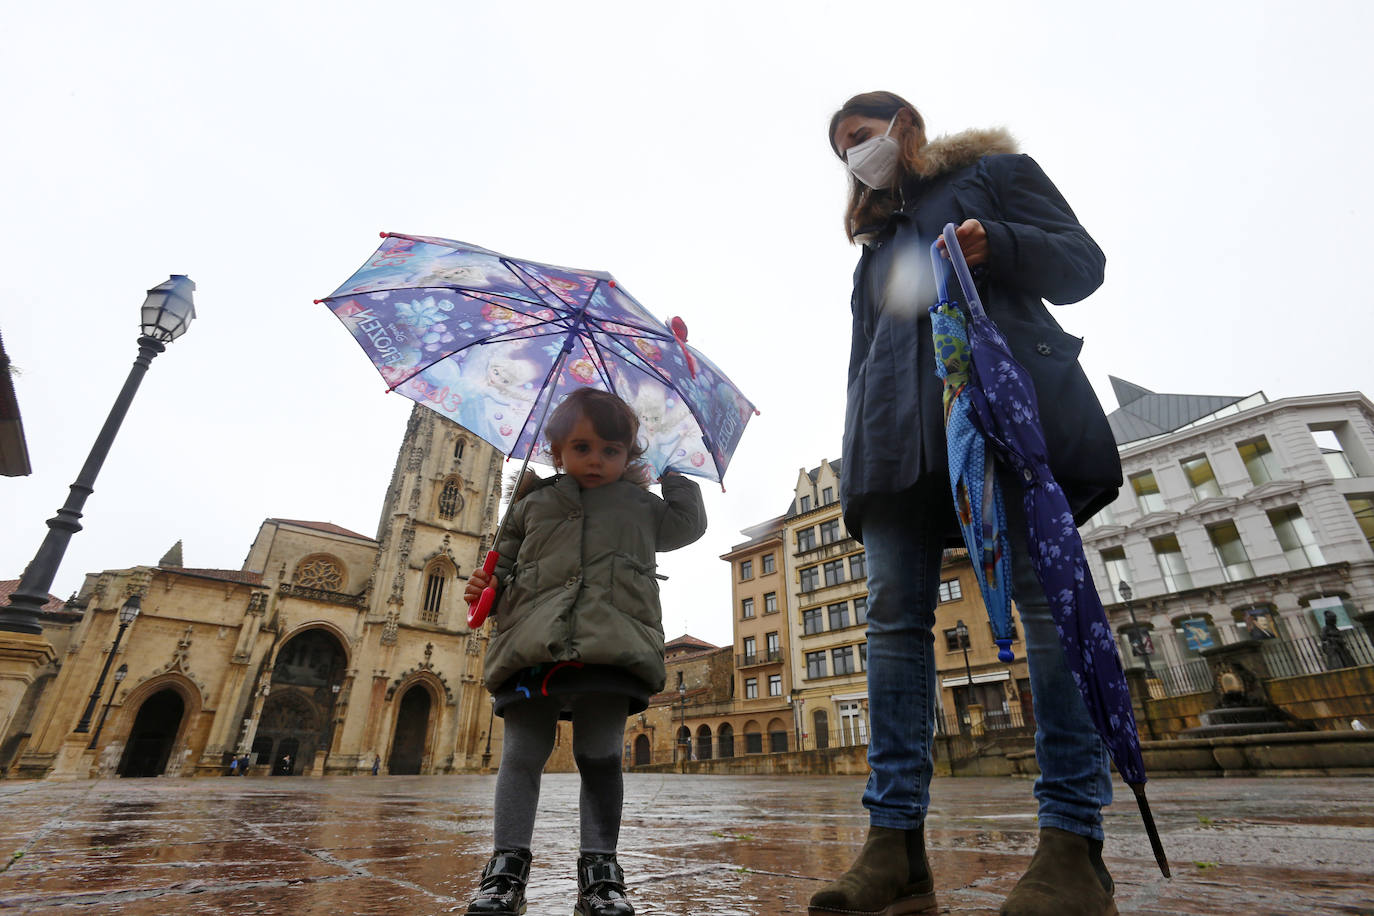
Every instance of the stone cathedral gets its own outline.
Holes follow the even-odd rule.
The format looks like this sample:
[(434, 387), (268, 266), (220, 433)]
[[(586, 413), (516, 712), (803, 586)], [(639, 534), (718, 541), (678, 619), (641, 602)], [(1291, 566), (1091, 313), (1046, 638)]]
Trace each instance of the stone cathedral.
[[(468, 630), (462, 593), (467, 574), (483, 559), (493, 532), (501, 491), (502, 457), (489, 445), (428, 409), (413, 407), (374, 538), (323, 522), (269, 518), (263, 522), (240, 570), (183, 567), (179, 542), (158, 564), (89, 574), (82, 589), (45, 630), (58, 659), (32, 683), (4, 741), (9, 775), (41, 777), (220, 775), (237, 759), (257, 774), (430, 774), (475, 771), (487, 765), (493, 752), (491, 707), (481, 681), (486, 635)], [(139, 615), (121, 626), (119, 611), (137, 595)]]

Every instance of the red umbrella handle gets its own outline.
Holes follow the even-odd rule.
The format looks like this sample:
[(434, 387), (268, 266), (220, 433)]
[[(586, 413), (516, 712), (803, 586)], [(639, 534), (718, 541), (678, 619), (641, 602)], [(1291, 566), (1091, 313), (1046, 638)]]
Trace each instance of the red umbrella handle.
[[(476, 629), (484, 623), (488, 616), (495, 599), (495, 588), (489, 585), (483, 591), (477, 600), (469, 604), (467, 619), (470, 629)], [(499, 558), (499, 552), (493, 549), (488, 552), (482, 568), (489, 575), (494, 572)]]

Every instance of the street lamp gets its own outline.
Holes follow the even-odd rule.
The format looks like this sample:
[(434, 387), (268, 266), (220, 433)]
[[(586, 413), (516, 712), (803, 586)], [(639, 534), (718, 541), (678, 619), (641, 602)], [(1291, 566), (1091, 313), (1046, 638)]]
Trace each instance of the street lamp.
[(149, 290), (141, 311), (141, 335), (138, 340), (139, 353), (77, 479), (71, 486), (67, 501), (47, 523), (49, 531), (24, 573), (8, 607), (0, 608), (0, 630), (41, 635), (40, 614), (72, 535), (83, 529), (79, 521), (85, 501), (93, 491), (96, 478), (151, 360), (165, 349), (165, 345), (182, 335), (195, 315), (192, 297), (195, 284), (184, 275), (172, 275), (168, 280)]
[(486, 738), (486, 744), (484, 752), (482, 756), (482, 767), (485, 771), (489, 766), (491, 755), (491, 744), (492, 730), (494, 723), (494, 709), (495, 695), (489, 695), (490, 706), (489, 721)]
[[(973, 697), (973, 683), (968, 653), (969, 643), (969, 630), (960, 618), (956, 623), (956, 634), (963, 652), (963, 656), (965, 664), (967, 681), (967, 697), (965, 705), (966, 712), (972, 703)], [(969, 727), (972, 728), (972, 716), (969, 712)]]
[(680, 737), (685, 728), (686, 689), (685, 684), (680, 682), (678, 686), (680, 709), (680, 722), (679, 737), (674, 746), (674, 751), (675, 763), (678, 747), (682, 746), (684, 761), (687, 757), (687, 747)]
[[(118, 612), (119, 626), (111, 649), (106, 659), (96, 684), (81, 718), (75, 729), (76, 734), (88, 732), (95, 707), (99, 700), (108, 673), (125, 631), (141, 611), (141, 596), (136, 594), (129, 597)], [(95, 748), (94, 736), (87, 749)], [(121, 666), (126, 674), (128, 668)], [(95, 736), (98, 737), (99, 728)]]
[(110, 707), (119, 685), (126, 677), (128, 672), (127, 664), (122, 664), (114, 673), (115, 686), (111, 691), (109, 698), (104, 706), (88, 749), (95, 749)]
[(1143, 658), (1147, 676), (1152, 679), (1155, 677), (1150, 660), (1150, 653), (1144, 644), (1143, 634), (1137, 621), (1131, 601), (1133, 590), (1126, 580), (1119, 583), (1118, 590), (1126, 606), (1132, 625), (1132, 632), (1140, 643), (1138, 651), (1136, 640), (1130, 640), (1133, 653), (1138, 653)]
[(794, 723), (794, 739), (798, 751), (804, 750), (802, 739), (802, 727), (801, 708), (804, 703), (800, 696), (800, 688), (791, 688), (788, 702), (792, 708)]

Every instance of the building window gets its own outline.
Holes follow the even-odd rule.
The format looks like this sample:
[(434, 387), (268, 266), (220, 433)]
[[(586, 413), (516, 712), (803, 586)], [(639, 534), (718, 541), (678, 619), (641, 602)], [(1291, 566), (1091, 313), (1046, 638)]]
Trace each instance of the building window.
[(859, 553), (849, 558), (850, 572), (850, 576), (851, 580), (858, 580), (866, 577), (866, 553)]
[(780, 674), (774, 674), (768, 676), (768, 695), (772, 697), (780, 697), (782, 694), (782, 678)]
[(819, 568), (815, 566), (803, 568), (800, 572), (800, 587), (802, 592), (810, 592), (819, 587)]
[(1151, 542), (1165, 586), (1166, 591), (1175, 592), (1192, 588), (1191, 577), (1187, 569), (1179, 543), (1175, 535), (1167, 535), (1162, 537), (1152, 538)]
[(762, 556), (762, 574), (771, 574), (775, 572), (775, 559), (772, 553)]
[(858, 645), (859, 670), (862, 672), (867, 672), (867, 643), (865, 642)]
[(799, 498), (799, 511), (804, 513), (810, 511), (812, 500), (810, 495), (804, 495)]
[(818, 607), (808, 609), (803, 612), (803, 631), (805, 635), (812, 635), (823, 632), (823, 622), (822, 609)]
[(739, 572), (739, 577), (742, 582), (753, 578), (753, 565), (752, 560), (748, 559), (740, 561)]
[(1277, 462), (1265, 437), (1262, 436), (1236, 444), (1253, 485), (1258, 486), (1275, 479), (1278, 475)]
[(1181, 461), (1181, 466), (1188, 481), (1195, 499), (1199, 501), (1221, 495), (1221, 489), (1216, 479), (1210, 462), (1205, 454)]
[(956, 628), (950, 628), (943, 631), (946, 644), (946, 648), (947, 652), (958, 652), (962, 649)]
[(830, 544), (840, 539), (840, 525), (838, 519), (832, 519), (820, 524), (821, 544)]
[(424, 597), (420, 615), (421, 622), (430, 623), (438, 623), (447, 579), (446, 571), (442, 566), (431, 567), (427, 576)]
[(1271, 510), (1267, 513), (1270, 523), (1292, 569), (1297, 569), (1324, 564), (1324, 559), (1311, 530), (1300, 509), (1296, 505)]
[(1356, 476), (1354, 469), (1335, 431), (1330, 428), (1319, 429), (1309, 427), (1313, 439), (1333, 477), (1339, 479), (1348, 479)]
[(763, 752), (763, 736), (761, 732), (745, 732), (745, 748), (746, 754), (759, 754)]
[(1124, 547), (1115, 547), (1100, 552), (1100, 556), (1106, 570), (1110, 593), (1111, 597), (1109, 603), (1116, 600), (1120, 593), (1120, 586), (1123, 581), (1130, 581), (1130, 572), (1127, 563)]
[(769, 733), (770, 753), (783, 753), (787, 751), (788, 747), (788, 731), (775, 731)]
[(453, 457), (455, 461), (461, 461), (464, 455), (465, 447), (465, 440), (461, 439), (456, 440)]
[(342, 592), (346, 581), (342, 564), (332, 556), (318, 554), (308, 556), (299, 563), (294, 574), (293, 581), (295, 585), (328, 591)]
[(833, 488), (827, 487), (822, 489), (822, 501), (823, 505), (829, 505), (834, 502)]
[(757, 678), (745, 678), (744, 687), (744, 695), (745, 699), (756, 699), (758, 696), (758, 685)]
[(1369, 546), (1374, 550), (1374, 500), (1367, 496), (1359, 497), (1347, 496), (1347, 502)]
[(844, 628), (849, 625), (849, 614), (847, 601), (828, 605), (827, 609), (829, 620), (829, 629), (836, 630)]
[(854, 654), (852, 646), (834, 648), (832, 652), (833, 673), (837, 675), (854, 674)]
[(764, 595), (764, 613), (767, 614), (777, 613), (778, 609), (777, 596), (776, 592), (769, 592)]
[(854, 598), (855, 621), (856, 625), (862, 625), (866, 624), (867, 620), (866, 612), (867, 596), (865, 595)]
[(828, 586), (838, 585), (844, 582), (844, 565), (842, 560), (835, 560), (824, 563), (824, 574), (825, 584)]
[(1218, 560), (1222, 567), (1228, 581), (1236, 581), (1254, 576), (1254, 572), (1236, 525), (1231, 521), (1207, 527), (1207, 531)]
[(768, 661), (777, 661), (781, 659), (780, 646), (780, 637), (779, 632), (776, 631), (766, 634), (766, 649)]
[(797, 552), (805, 552), (811, 550), (816, 546), (815, 537), (815, 531), (814, 527), (808, 527), (798, 531), (796, 536)]
[(753, 664), (757, 661), (756, 652), (756, 639), (754, 636), (744, 637), (743, 644), (743, 664), (748, 665)]
[(826, 678), (826, 654), (824, 650), (807, 652), (805, 656), (808, 679)]
[(446, 519), (453, 519), (462, 507), (462, 501), (458, 479), (450, 477), (443, 484), (440, 495), (438, 509), (440, 517)]
[(1130, 477), (1130, 482), (1137, 499), (1137, 502), (1142, 513), (1147, 515), (1164, 509), (1163, 499), (1152, 471), (1147, 471)]
[(961, 583), (959, 579), (953, 579), (945, 580), (940, 583), (938, 594), (938, 603), (942, 603), (962, 599)]
[(742, 615), (742, 619), (750, 619), (755, 616), (754, 597), (747, 597), (742, 599), (741, 603)]

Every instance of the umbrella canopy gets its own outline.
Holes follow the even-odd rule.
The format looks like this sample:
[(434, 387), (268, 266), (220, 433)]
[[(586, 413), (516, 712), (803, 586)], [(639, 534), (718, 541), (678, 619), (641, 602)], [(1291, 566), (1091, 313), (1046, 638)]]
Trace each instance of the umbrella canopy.
[[(719, 369), (687, 343), (687, 328), (680, 318), (661, 323), (606, 272), (574, 269), (512, 258), (472, 244), (433, 237), (383, 233), (381, 246), (346, 282), (323, 300), (348, 329), (392, 389), (442, 414), (504, 452), (552, 465), (552, 451), (541, 430), (550, 408), (579, 387), (590, 386), (616, 393), (639, 417), (643, 460), (659, 477), (669, 469), (719, 482), (755, 408)], [(490, 587), (469, 608), (469, 627), (482, 625), (495, 598)], [(493, 573), (499, 555), (492, 549), (482, 567)]]
[(943, 402), (951, 492), (961, 533), (969, 553), (1002, 661), (1013, 661), (1010, 580), (1011, 558), (1002, 488), (994, 473), (995, 463), (987, 458), (985, 441), (972, 421), (968, 386), (971, 368), (970, 351), (964, 317), (955, 304), (950, 302), (943, 278), (939, 272), (941, 303), (930, 310), (937, 371), (943, 382)]
[(605, 272), (573, 269), (511, 258), (475, 245), (440, 238), (384, 233), (382, 246), (348, 280), (322, 301), (345, 325), (392, 389), (442, 414), (509, 455), (528, 455), (545, 464), (553, 462), (539, 422), (548, 409), (578, 387), (592, 386), (611, 391), (629, 403), (639, 417), (644, 458), (658, 474), (670, 469), (720, 482), (754, 408), (724, 374), (686, 342), (686, 325), (676, 318), (668, 325), (656, 318)]
[[(943, 241), (965, 296), (970, 315), (968, 330), (973, 374), (967, 387), (972, 419), (997, 458), (1013, 470), (1022, 486), (1030, 557), (1047, 598), (1066, 661), (1093, 722), (1121, 776), (1135, 793), (1160, 870), (1168, 877), (1168, 865), (1144, 794), (1145, 768), (1129, 692), (1115, 640), (1089, 570), (1083, 545), (1064, 493), (1051, 472), (1034, 386), (1024, 368), (1015, 360), (1002, 333), (986, 315), (951, 224), (944, 228)], [(937, 241), (931, 248), (937, 276), (944, 275)]]

